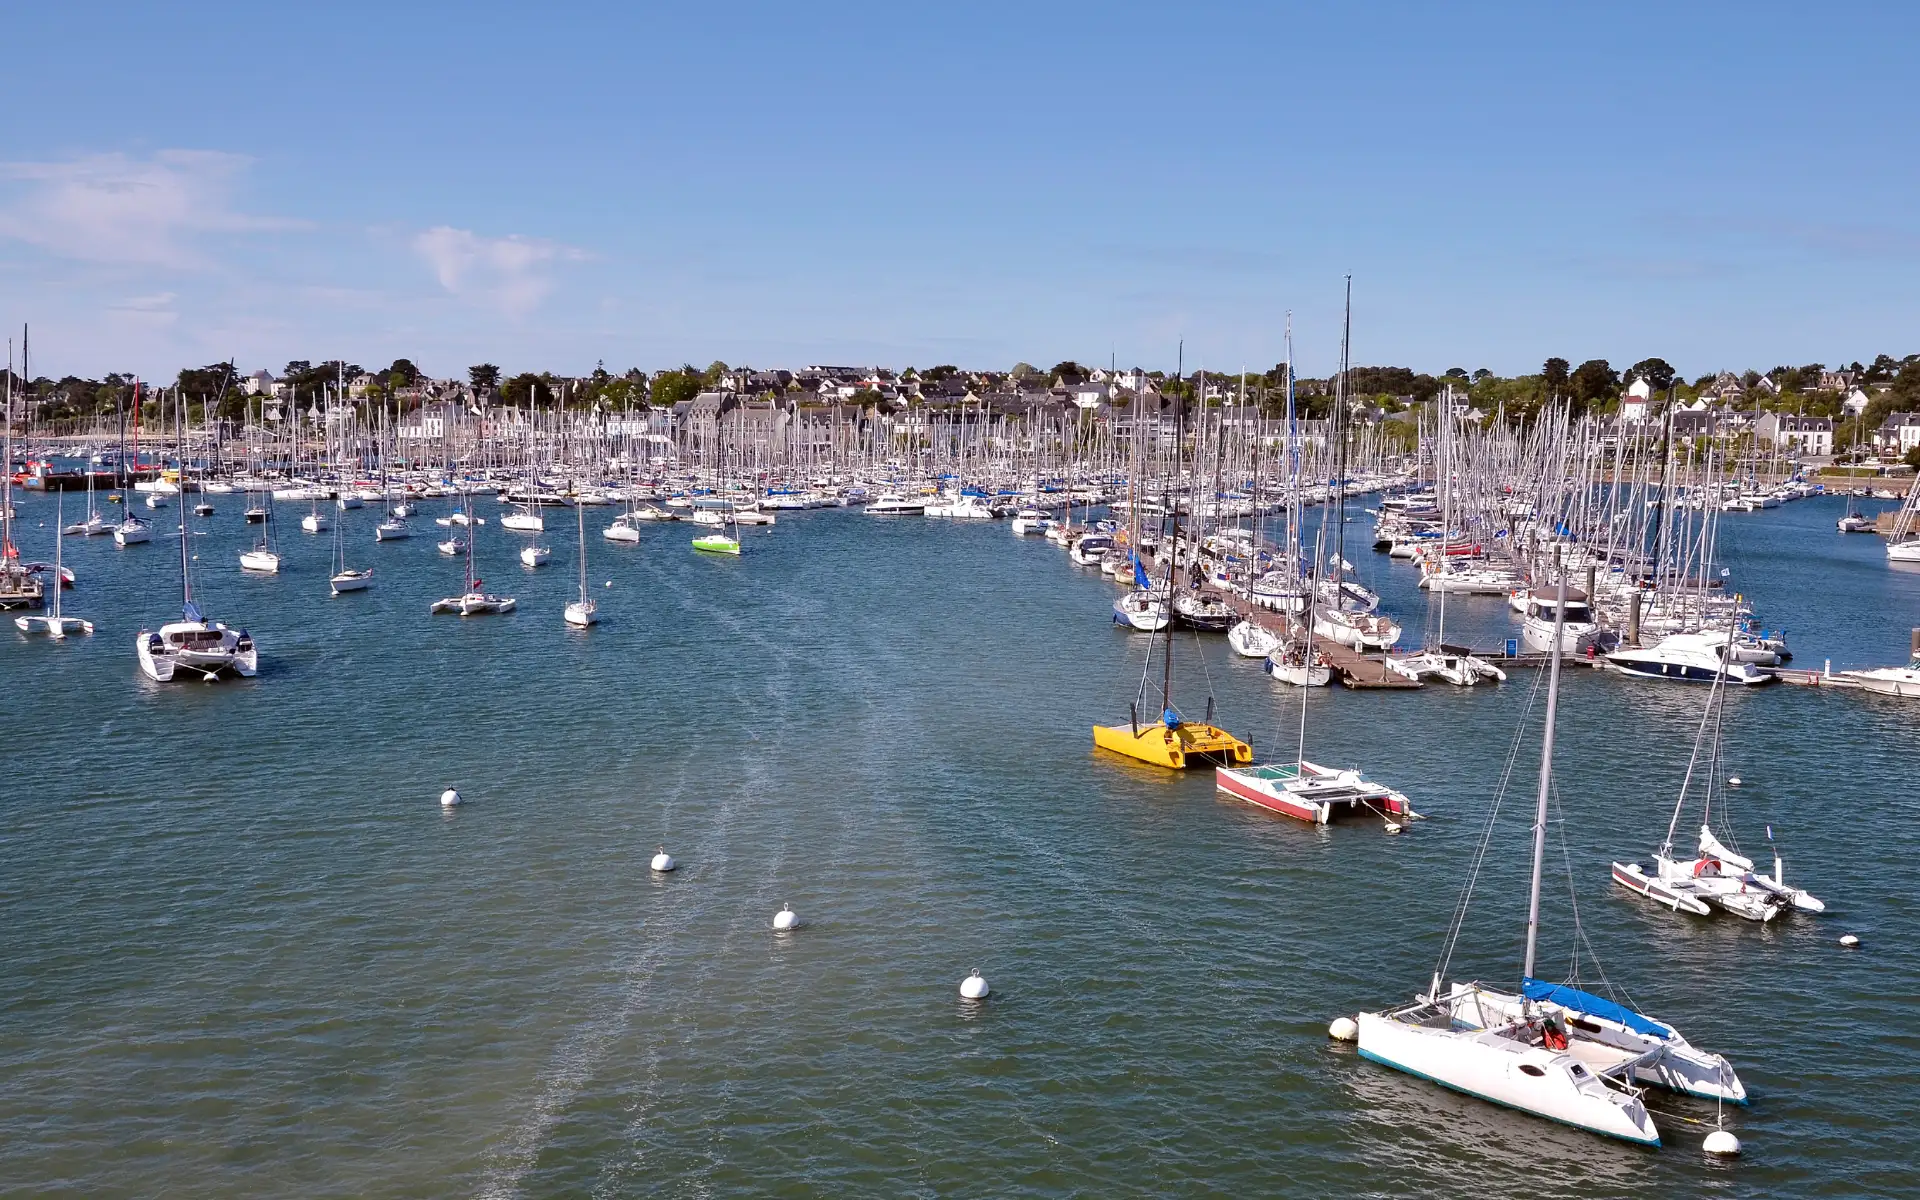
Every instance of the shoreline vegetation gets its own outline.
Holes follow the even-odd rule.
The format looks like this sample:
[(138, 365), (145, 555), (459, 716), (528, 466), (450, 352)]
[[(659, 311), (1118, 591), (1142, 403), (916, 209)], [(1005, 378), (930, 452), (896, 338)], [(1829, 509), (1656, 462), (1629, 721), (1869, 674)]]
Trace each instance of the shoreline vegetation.
[[(11, 375), (12, 418), (43, 438), (112, 436), (126, 424), (149, 428), (184, 399), (188, 423), (233, 434), (248, 426), (281, 426), (296, 414), (314, 421), (322, 408), (347, 402), (403, 420), (437, 404), (482, 410), (497, 407), (604, 414), (682, 413), (700, 397), (719, 394), (739, 403), (859, 410), (872, 417), (975, 406), (998, 413), (1073, 406), (1097, 417), (1141, 399), (1175, 410), (1249, 403), (1268, 419), (1284, 414), (1289, 383), (1300, 420), (1325, 420), (1334, 404), (1336, 379), (1292, 376), (1284, 361), (1261, 373), (1090, 368), (1069, 359), (1043, 370), (1022, 361), (1008, 370), (815, 366), (762, 370), (724, 363), (612, 374), (601, 364), (584, 376), (526, 372), (510, 376), (489, 362), (468, 367), (464, 377), (430, 378), (408, 358), (373, 371), (345, 360), (287, 362), (278, 373), (263, 369), (243, 374), (231, 362), (184, 369), (164, 383), (117, 371), (98, 378)], [(1832, 459), (1826, 473), (1847, 474), (1842, 459), (1881, 475), (1893, 463), (1920, 470), (1920, 354), (1830, 368), (1820, 363), (1682, 377), (1662, 358), (1647, 358), (1620, 372), (1604, 360), (1547, 359), (1538, 373), (1506, 377), (1456, 366), (1434, 375), (1403, 367), (1354, 367), (1347, 377), (1349, 416), (1380, 431), (1383, 440), (1413, 442), (1421, 413), (1442, 395), (1451, 395), (1460, 413), (1483, 423), (1529, 424), (1549, 405), (1615, 418), (1622, 426), (1662, 422), (1689, 450), (1710, 444), (1757, 459), (1763, 452), (1792, 449), (1815, 461)]]

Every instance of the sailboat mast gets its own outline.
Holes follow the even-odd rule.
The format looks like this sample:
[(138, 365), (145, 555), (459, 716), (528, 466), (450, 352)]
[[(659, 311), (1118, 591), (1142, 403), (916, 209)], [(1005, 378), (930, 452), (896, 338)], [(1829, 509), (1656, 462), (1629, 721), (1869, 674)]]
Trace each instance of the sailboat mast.
[(1547, 701), (1533, 838), (1533, 853), (1523, 977), (1533, 978), (1536, 956), (1548, 804), (1552, 780), (1552, 765), (1557, 709), (1557, 699), (1562, 663), (1562, 640), (1565, 622), (1566, 588), (1566, 573), (1556, 554), (1556, 610), (1550, 660)]
[[(188, 526), (189, 509), (186, 503), (185, 480), (184, 427), (184, 400), (177, 406), (176, 419), (182, 422), (180, 434), (180, 452), (179, 523), (183, 596), (183, 616), (187, 616), (186, 611), (192, 607), (189, 553), (190, 530)], [(156, 472), (156, 481), (161, 477), (161, 473)]]
[(1331, 415), (1330, 436), (1336, 441), (1331, 449), (1336, 479), (1332, 481), (1337, 495), (1335, 510), (1335, 551), (1334, 572), (1336, 605), (1340, 594), (1339, 586), (1344, 577), (1344, 531), (1346, 498), (1348, 397), (1350, 358), (1351, 308), (1351, 275), (1346, 277), (1339, 377), (1337, 382), (1335, 408)]

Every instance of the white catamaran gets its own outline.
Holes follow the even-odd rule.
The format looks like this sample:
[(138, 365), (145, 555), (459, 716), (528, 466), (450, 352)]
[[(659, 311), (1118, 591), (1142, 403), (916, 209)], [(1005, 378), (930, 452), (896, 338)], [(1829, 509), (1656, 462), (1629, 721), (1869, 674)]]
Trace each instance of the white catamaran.
[(193, 599), (189, 548), (191, 540), (190, 519), (183, 512), (180, 542), (180, 564), (183, 601), (182, 620), (161, 625), (158, 630), (142, 629), (136, 637), (136, 658), (143, 672), (154, 681), (167, 682), (176, 678), (199, 679), (210, 682), (230, 676), (255, 677), (259, 667), (258, 648), (246, 629), (235, 630), (225, 624), (207, 620)]
[[(1534, 977), (1562, 651), (1558, 629), (1552, 643), (1533, 839), (1533, 860), (1523, 968), (1519, 988), (1508, 991), (1476, 982), (1441, 986), (1471, 890), (1464, 894), (1452, 936), (1426, 993), (1401, 1008), (1358, 1014), (1358, 1051), (1367, 1059), (1491, 1102), (1632, 1143), (1655, 1146), (1662, 1140), (1638, 1085), (1656, 1085), (1698, 1096), (1743, 1104), (1747, 1094), (1729, 1062), (1693, 1047), (1669, 1024), (1573, 986), (1549, 983)], [(1555, 623), (1564, 621), (1566, 594), (1562, 576)]]

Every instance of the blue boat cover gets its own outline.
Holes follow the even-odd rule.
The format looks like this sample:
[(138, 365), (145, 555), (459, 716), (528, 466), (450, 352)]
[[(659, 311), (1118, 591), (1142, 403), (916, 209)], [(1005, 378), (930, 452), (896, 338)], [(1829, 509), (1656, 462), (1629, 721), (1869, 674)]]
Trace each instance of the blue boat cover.
[(1523, 994), (1527, 999), (1552, 1003), (1574, 1011), (1617, 1022), (1641, 1034), (1664, 1038), (1671, 1036), (1671, 1030), (1611, 1001), (1571, 987), (1530, 978), (1523, 980)]
[(1143, 590), (1152, 591), (1152, 584), (1142, 563), (1137, 554), (1132, 556), (1136, 584)]
[(189, 601), (184, 604), (183, 611), (183, 619), (188, 622), (201, 623), (204, 619), (200, 609), (193, 602)]

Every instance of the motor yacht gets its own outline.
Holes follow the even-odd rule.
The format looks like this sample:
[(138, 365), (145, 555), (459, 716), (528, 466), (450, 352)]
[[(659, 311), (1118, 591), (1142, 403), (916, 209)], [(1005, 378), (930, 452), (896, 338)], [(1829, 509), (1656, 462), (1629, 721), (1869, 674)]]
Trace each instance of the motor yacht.
[[(1562, 654), (1571, 655), (1583, 654), (1597, 646), (1601, 631), (1592, 611), (1588, 597), (1582, 592), (1569, 590), (1564, 601), (1564, 619), (1559, 622)], [(1522, 641), (1529, 650), (1543, 652), (1550, 650), (1555, 636), (1557, 603), (1555, 595), (1536, 591), (1527, 595), (1522, 626)]]
[(1734, 684), (1753, 686), (1774, 682), (1774, 673), (1754, 664), (1729, 660), (1726, 636), (1707, 633), (1673, 633), (1651, 646), (1612, 651), (1605, 656), (1609, 666), (1626, 674), (1678, 682), (1713, 682), (1717, 677)]
[(867, 504), (864, 510), (867, 515), (878, 516), (924, 515), (926, 505), (919, 501), (910, 500), (897, 493), (884, 493)]

